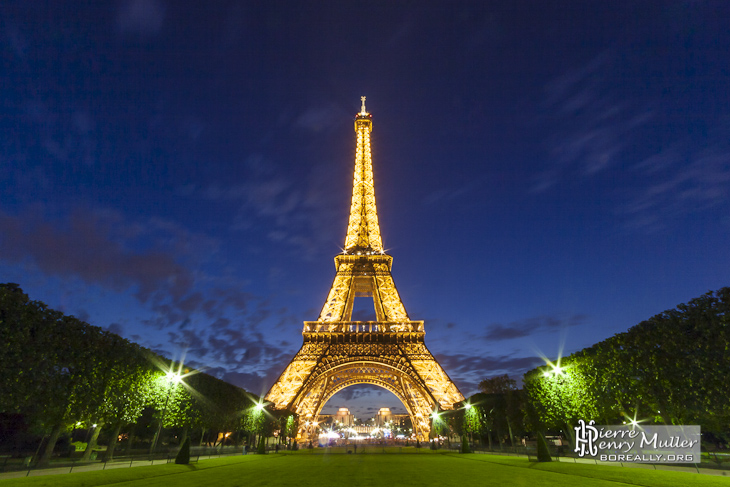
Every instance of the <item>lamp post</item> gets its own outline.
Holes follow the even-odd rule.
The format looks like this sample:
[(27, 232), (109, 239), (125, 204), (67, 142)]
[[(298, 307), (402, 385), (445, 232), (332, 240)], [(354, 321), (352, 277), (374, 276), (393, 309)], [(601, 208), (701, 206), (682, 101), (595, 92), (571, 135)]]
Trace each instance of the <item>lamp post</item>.
[(259, 443), (260, 443), (266, 428), (265, 427), (266, 418), (265, 417), (265, 409), (267, 404), (260, 400), (260, 401), (255, 404), (254, 409), (253, 417), (254, 423), (254, 431), (256, 435), (255, 442), (256, 440), (256, 448), (258, 448)]
[(180, 374), (170, 371), (166, 375), (168, 382), (168, 393), (163, 411), (161, 418), (159, 422), (158, 429), (154, 437), (152, 445), (151, 444), (150, 454), (153, 454), (156, 448), (157, 444), (159, 438), (166, 414), (170, 398), (174, 389), (174, 385), (180, 382), (181, 378)]

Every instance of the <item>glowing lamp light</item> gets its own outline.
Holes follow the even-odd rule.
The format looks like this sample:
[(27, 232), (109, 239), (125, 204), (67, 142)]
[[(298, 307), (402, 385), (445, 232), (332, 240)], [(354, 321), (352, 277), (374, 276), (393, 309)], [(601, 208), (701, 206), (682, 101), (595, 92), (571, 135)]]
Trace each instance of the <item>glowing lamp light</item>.
[(547, 362), (547, 364), (550, 368), (550, 369), (543, 372), (543, 376), (546, 377), (550, 377), (551, 375), (556, 376), (560, 376), (564, 375), (565, 368), (560, 366), (559, 363), (559, 359), (557, 364), (550, 363), (552, 362)]
[(261, 402), (260, 402), (256, 404), (255, 409), (259, 411), (262, 411), (264, 408), (264, 404)]
[(170, 372), (167, 372), (166, 377), (169, 381), (175, 383), (179, 383), (181, 380), (181, 375), (172, 371), (168, 371)]
[(472, 408), (471, 404), (467, 403), (466, 405), (465, 403), (465, 409), (468, 410)]
[(633, 427), (631, 428), (636, 428), (641, 423), (646, 420), (641, 419), (637, 419), (638, 413), (638, 411), (635, 411), (633, 417), (633, 418), (625, 414), (624, 415), (624, 416), (627, 421), (623, 421), (625, 425), (627, 422)]

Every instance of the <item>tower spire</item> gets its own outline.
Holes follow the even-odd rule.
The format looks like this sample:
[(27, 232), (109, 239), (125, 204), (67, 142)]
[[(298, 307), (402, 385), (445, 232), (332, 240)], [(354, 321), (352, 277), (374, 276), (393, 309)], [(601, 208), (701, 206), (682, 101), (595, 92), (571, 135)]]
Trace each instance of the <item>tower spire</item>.
[(374, 190), (372, 159), (370, 143), (370, 134), (372, 130), (372, 115), (366, 111), (365, 102), (366, 97), (361, 95), (361, 112), (357, 114), (355, 121), (356, 143), (356, 150), (352, 199), (349, 220), (345, 242), (345, 254), (371, 253), (383, 253), (383, 247), (380, 232)]

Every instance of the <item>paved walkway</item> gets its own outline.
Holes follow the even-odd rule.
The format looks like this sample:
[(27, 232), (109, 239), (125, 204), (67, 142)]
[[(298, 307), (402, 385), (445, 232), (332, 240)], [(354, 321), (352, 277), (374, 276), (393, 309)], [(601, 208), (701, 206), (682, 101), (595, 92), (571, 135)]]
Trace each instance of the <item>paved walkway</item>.
[[(160, 465), (174, 462), (174, 458), (163, 458), (151, 460), (135, 459), (124, 461), (98, 462), (70, 465), (55, 467), (51, 466), (46, 468), (36, 468), (0, 473), (0, 480), (14, 478), (64, 474), (82, 472), (107, 470), (121, 468), (126, 468), (156, 465)], [(191, 456), (191, 463), (203, 460), (225, 457), (236, 455), (241, 455), (241, 453), (226, 453), (224, 454)]]

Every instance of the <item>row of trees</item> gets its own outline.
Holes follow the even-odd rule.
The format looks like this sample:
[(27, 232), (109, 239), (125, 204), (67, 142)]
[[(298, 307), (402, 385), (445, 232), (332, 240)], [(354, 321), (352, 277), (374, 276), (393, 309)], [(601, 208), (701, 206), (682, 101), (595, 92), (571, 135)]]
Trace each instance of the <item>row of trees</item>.
[(297, 430), (296, 417), (286, 412), (275, 417), (256, 407), (260, 399), (237, 387), (204, 373), (182, 368), (142, 347), (114, 334), (49, 308), (42, 302), (30, 300), (16, 284), (0, 284), (0, 389), (0, 413), (22, 415), (24, 422), (44, 434), (47, 440), (40, 456), (41, 464), (48, 461), (60, 436), (77, 425), (96, 425), (84, 455), (87, 459), (103, 426), (110, 432), (107, 458), (113, 456), (117, 438), (122, 428), (138, 421), (144, 410), (153, 410), (157, 424), (182, 431), (181, 445), (192, 428), (201, 428), (201, 437), (205, 430), (233, 432), (237, 439), (244, 435), (269, 434), (277, 428), (287, 435)]
[(713, 291), (655, 316), (621, 333), (562, 359), (559, 363), (537, 368), (527, 372), (523, 378), (528, 422), (536, 429), (543, 427), (558, 429), (566, 428), (570, 432), (578, 419), (593, 419), (602, 424), (617, 424), (640, 420), (668, 425), (699, 424), (704, 431), (727, 442), (730, 438), (730, 382), (727, 377), (730, 361), (730, 287)]
[(563, 431), (571, 438), (574, 426), (579, 419), (594, 420), (600, 424), (618, 424), (639, 421), (662, 424), (700, 424), (707, 440), (715, 439), (719, 443), (730, 443), (730, 382), (727, 375), (730, 362), (730, 287), (713, 291), (655, 316), (621, 333), (551, 364), (528, 371), (523, 378), (523, 389), (518, 390), (515, 381), (504, 375), (480, 382), (481, 393), (474, 395), (452, 413), (448, 422), (455, 432), (484, 440), (491, 448), (493, 439), (514, 446), (516, 437), (526, 432)]
[(495, 447), (495, 441), (500, 448), (506, 445), (510, 447), (518, 446), (526, 427), (525, 422), (523, 392), (517, 388), (516, 381), (505, 375), (482, 380), (479, 385), (480, 392), (472, 396), (459, 405), (444, 418), (453, 432), (473, 441), (477, 440), (488, 445), (490, 449)]

